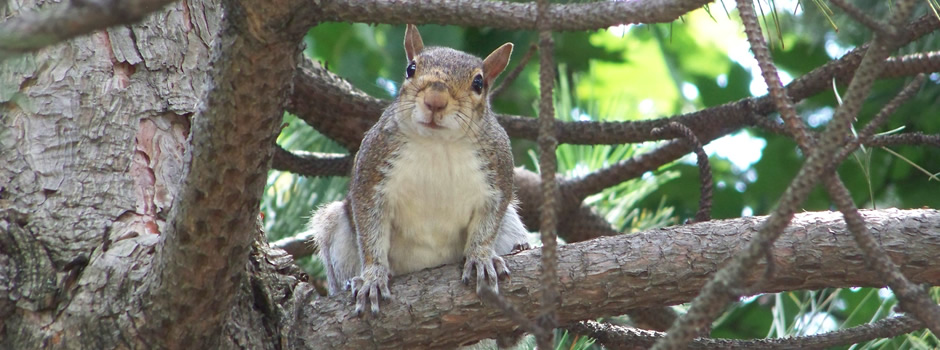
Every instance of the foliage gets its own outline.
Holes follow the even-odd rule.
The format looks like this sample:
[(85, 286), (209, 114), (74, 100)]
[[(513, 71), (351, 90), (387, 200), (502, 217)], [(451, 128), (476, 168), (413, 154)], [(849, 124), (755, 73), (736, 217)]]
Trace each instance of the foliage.
[[(555, 100), (559, 120), (640, 120), (676, 115), (762, 94), (766, 91), (736, 18), (713, 9), (698, 10), (671, 24), (611, 28), (607, 31), (556, 33), (556, 60), (561, 63)], [(715, 322), (712, 336), (726, 338), (756, 338), (807, 335), (866, 323), (892, 315), (896, 299), (886, 290), (864, 288), (790, 292), (746, 298)], [(715, 181), (713, 218), (725, 218), (768, 213), (805, 159), (791, 139), (770, 134), (763, 129), (748, 129), (707, 145)], [(324, 23), (311, 30), (305, 40), (308, 54), (374, 97), (389, 98), (395, 96), (405, 63), (401, 42), (404, 26)], [(585, 200), (621, 231), (630, 232), (677, 223), (693, 216), (698, 207), (699, 175), (691, 156), (652, 173), (604, 190)], [(765, 16), (774, 56), (785, 81), (802, 75), (870, 39), (870, 33), (840, 13), (828, 20), (820, 4), (777, 3), (776, 11)], [(860, 207), (940, 207), (940, 186), (899, 157), (879, 149), (866, 149), (838, 170)], [(272, 240), (299, 232), (313, 207), (343, 197), (346, 178), (309, 179), (275, 171), (270, 175), (263, 205)], [(447, 46), (483, 55), (507, 40), (516, 43), (516, 58), (506, 70), (511, 72), (537, 35), (531, 32), (511, 32), (480, 28), (422, 26), (425, 44)], [(651, 150), (654, 144), (605, 146), (562, 145), (557, 149), (559, 172), (567, 177), (575, 177)], [(939, 76), (935, 73), (914, 99), (899, 109), (882, 130), (904, 127), (909, 131), (938, 132), (940, 107)], [(539, 76), (535, 57), (509, 89), (492, 102), (500, 113), (535, 116)], [(344, 151), (291, 116), (286, 117), (287, 126), (278, 142), (287, 149), (327, 152)], [(837, 84), (835, 90), (799, 102), (798, 112), (814, 130), (824, 127), (831, 117), (844, 85)], [(853, 349), (919, 349), (939, 346), (936, 336), (923, 332), (856, 345)], [(867, 122), (906, 82), (905, 78), (879, 81), (859, 117), (859, 126)], [(929, 172), (940, 172), (940, 149), (921, 147), (902, 147), (893, 150)], [(513, 140), (517, 165), (536, 168), (534, 142)], [(829, 198), (819, 189), (803, 204), (806, 210), (829, 210)], [(936, 36), (902, 49), (902, 54), (940, 41)], [(883, 8), (888, 3), (871, 1), (862, 4), (869, 9)], [(575, 348), (590, 347), (582, 337)], [(566, 336), (559, 336), (558, 344), (569, 344)], [(742, 158), (745, 150), (757, 155)]]

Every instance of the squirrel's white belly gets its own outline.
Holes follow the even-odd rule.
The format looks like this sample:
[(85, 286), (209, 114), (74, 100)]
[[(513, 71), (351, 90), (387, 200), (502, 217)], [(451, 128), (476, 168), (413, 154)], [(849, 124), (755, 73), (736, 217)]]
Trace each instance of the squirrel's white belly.
[(467, 238), (467, 229), (472, 217), (484, 207), (487, 199), (498, 198), (491, 185), (487, 183), (482, 161), (477, 156), (472, 145), (461, 142), (421, 141), (409, 140), (399, 150), (391, 167), (386, 170), (386, 180), (382, 188), (391, 220), (391, 233), (388, 259), (392, 274), (402, 274), (459, 261), (463, 257)]

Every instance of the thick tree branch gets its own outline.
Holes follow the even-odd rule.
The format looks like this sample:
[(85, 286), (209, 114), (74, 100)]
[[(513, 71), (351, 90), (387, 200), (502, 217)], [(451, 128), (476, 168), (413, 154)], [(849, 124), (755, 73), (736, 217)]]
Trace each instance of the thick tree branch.
[[(290, 36), (301, 34), (305, 28), (313, 25), (312, 18), (328, 21), (404, 24), (408, 23), (421, 24), (430, 23), (469, 26), (483, 26), (507, 29), (536, 29), (536, 3), (516, 3), (475, 0), (456, 2), (427, 2), (423, 1), (405, 2), (385, 0), (339, 1), (325, 1), (295, 9), (297, 22), (308, 21), (302, 26), (294, 27), (295, 32), (285, 33)], [(137, 0), (129, 1), (94, 0), (66, 2), (50, 10), (26, 14), (0, 25), (0, 61), (14, 54), (32, 51), (71, 38), (116, 25), (132, 23), (174, 1), (164, 0)], [(707, 4), (708, 0), (659, 0), (655, 1), (622, 2), (614, 1), (585, 4), (560, 4), (550, 5), (547, 16), (552, 30), (595, 30), (621, 24), (670, 22), (687, 13)]]
[[(558, 310), (559, 321), (565, 323), (618, 314), (632, 308), (676, 304), (689, 301), (719, 267), (729, 263), (733, 255), (746, 247), (766, 217), (749, 217), (670, 227), (637, 234), (608, 237), (559, 247), (559, 271), (563, 271), (560, 282), (564, 302)], [(491, 335), (514, 324), (497, 309), (482, 305), (473, 290), (459, 283), (459, 270), (455, 264), (394, 278), (391, 285), (395, 300), (390, 302), (378, 319), (358, 319), (345, 298), (322, 299), (300, 305), (296, 315), (299, 326), (288, 337), (289, 345), (314, 344), (319, 348), (374, 348), (451, 347)], [(776, 272), (769, 280), (763, 280), (764, 261), (754, 265), (745, 276), (746, 284), (762, 280), (758, 292), (861, 286), (882, 287), (883, 279), (866, 265), (840, 215), (833, 212), (799, 213), (774, 245)], [(904, 273), (916, 283), (940, 284), (940, 260), (936, 259), (936, 252), (940, 247), (940, 210), (900, 210), (862, 211), (868, 226)], [(531, 318), (539, 309), (538, 250), (531, 250), (506, 258), (514, 277), (499, 288), (503, 296)]]
[(204, 109), (193, 118), (191, 159), (184, 177), (180, 195), (173, 202), (166, 230), (161, 235), (153, 266), (154, 272), (147, 281), (145, 291), (151, 304), (145, 311), (147, 324), (143, 325), (145, 336), (168, 348), (216, 348), (239, 288), (247, 282), (245, 269), (252, 242), (258, 230), (257, 213), (279, 127), (284, 104), (300, 51), (296, 44), (302, 35), (287, 35), (283, 33), (304, 33), (297, 26), (300, 21), (290, 21), (293, 10), (305, 4), (298, 0), (244, 2), (232, 0), (223, 2), (225, 22), (216, 43), (212, 75), (213, 87), (206, 98)]
[[(780, 350), (787, 349), (824, 349), (844, 345), (855, 344), (881, 338), (890, 338), (924, 328), (923, 323), (907, 316), (900, 316), (880, 320), (872, 323), (816, 335), (771, 339), (742, 340), (699, 338), (695, 339), (688, 344), (688, 349), (699, 350), (716, 349)], [(583, 321), (567, 327), (570, 331), (592, 337), (609, 349), (624, 350), (645, 350), (652, 346), (655, 341), (665, 336), (662, 332), (649, 331), (590, 321)]]
[[(519, 3), (476, 0), (438, 2), (418, 1), (368, 0), (323, 1), (324, 21), (402, 24), (429, 24), (454, 25), (470, 27), (483, 26), (503, 29), (526, 30), (535, 30), (540, 28), (537, 24), (537, 7), (535, 2), (527, 2)], [(550, 31), (596, 30), (623, 24), (654, 23), (670, 22), (691, 11), (697, 9), (711, 1), (705, 0), (658, 0), (654, 1), (600, 1), (587, 3), (553, 4), (548, 6), (546, 16)]]
[(117, 25), (135, 23), (151, 13), (176, 0), (85, 0), (87, 1), (67, 1), (50, 5), (51, 9), (42, 9), (35, 12), (24, 13), (16, 17), (0, 23), (0, 62), (14, 55), (33, 51), (49, 45), (101, 29)]

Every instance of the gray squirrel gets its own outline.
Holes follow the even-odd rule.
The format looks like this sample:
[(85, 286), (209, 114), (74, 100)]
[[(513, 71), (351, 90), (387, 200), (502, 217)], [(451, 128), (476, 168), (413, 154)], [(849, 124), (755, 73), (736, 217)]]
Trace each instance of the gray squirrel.
[(319, 255), (325, 266), (330, 296), (350, 288), (359, 315), (369, 306), (373, 314), (378, 314), (380, 300), (389, 298), (388, 278), (465, 259), (461, 281), (468, 284), (475, 275), (478, 293), (487, 286), (498, 292), (498, 277), (510, 275), (507, 265), (500, 256), (529, 247), (526, 230), (517, 212), (513, 189), (513, 159), (508, 136), (490, 109), (488, 93), (495, 79), (507, 66), (514, 45), (503, 44), (483, 60), (464, 52), (442, 47), (425, 47), (415, 25), (407, 25), (404, 43), (407, 59), (406, 76), (397, 98), (387, 107), (378, 121), (365, 135), (355, 159), (348, 196), (344, 201), (329, 203), (316, 211), (306, 227), (319, 247)]

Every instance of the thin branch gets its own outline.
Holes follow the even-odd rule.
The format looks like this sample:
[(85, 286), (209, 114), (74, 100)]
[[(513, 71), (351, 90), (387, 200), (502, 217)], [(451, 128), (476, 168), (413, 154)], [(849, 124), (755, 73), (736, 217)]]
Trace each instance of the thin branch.
[(863, 143), (867, 146), (876, 147), (896, 145), (928, 145), (940, 148), (940, 134), (925, 134), (918, 132), (911, 132), (913, 133), (908, 133), (893, 135), (879, 135), (874, 137), (868, 142)]
[[(870, 142), (876, 130), (885, 123), (898, 107), (914, 96), (917, 91), (926, 79), (925, 74), (919, 74), (915, 79), (903, 88), (901, 92), (885, 105), (873, 119), (860, 131), (856, 137), (851, 139), (839, 152), (833, 160), (832, 168), (834, 168), (858, 148), (861, 144), (865, 144)], [(827, 168), (827, 172), (834, 170)]]
[[(909, 281), (868, 230), (863, 219), (854, 203), (848, 190), (838, 177), (833, 173), (823, 180), (832, 200), (843, 214), (853, 236), (865, 255), (866, 261), (884, 277), (898, 299), (901, 308), (923, 322), (933, 333), (940, 333), (940, 307), (930, 297), (923, 288)], [(820, 143), (821, 149), (826, 150), (839, 146), (837, 130), (842, 129), (847, 131), (850, 123), (855, 117), (881, 68), (882, 61), (887, 58), (889, 53), (899, 47), (892, 36), (876, 33), (874, 43), (862, 62), (846, 93), (843, 105), (837, 110)], [(890, 19), (890, 28), (899, 25), (908, 17), (914, 6), (914, 0), (901, 0), (896, 2), (895, 9)], [(885, 32), (895, 33), (893, 29)]]
[(894, 33), (889, 34), (889, 30), (893, 30), (894, 28), (865, 14), (862, 10), (855, 6), (842, 0), (829, 0), (835, 5), (842, 9), (856, 21), (864, 25), (874, 32), (883, 35), (894, 35)]
[[(814, 142), (802, 121), (790, 116), (795, 121), (787, 123), (792, 133), (796, 135), (804, 152), (825, 152), (841, 147), (840, 137), (847, 136), (850, 125), (855, 118), (875, 79), (880, 73), (882, 63), (899, 45), (894, 41), (895, 27), (903, 22), (912, 10), (913, 0), (897, 1), (886, 30), (877, 31), (873, 43), (863, 59), (844, 96), (844, 102), (836, 112), (819, 143)], [(935, 333), (940, 332), (940, 306), (936, 305), (922, 288), (909, 282), (896, 265), (886, 254), (884, 250), (868, 231), (848, 190), (835, 173), (827, 172), (824, 176), (823, 182), (832, 200), (843, 214), (853, 236), (865, 255), (866, 261), (885, 278), (899, 300), (901, 307), (922, 321)], [(887, 117), (889, 113), (881, 113), (865, 131), (869, 134)], [(837, 163), (833, 161), (819, 161), (825, 172), (827, 168), (834, 168)], [(912, 94), (914, 89), (907, 88), (907, 94)], [(783, 116), (786, 121), (788, 116)]]
[[(915, 331), (924, 328), (923, 323), (907, 315), (879, 320), (871, 323), (849, 328), (808, 336), (771, 339), (756, 339), (752, 340), (696, 338), (688, 344), (688, 349), (697, 350), (726, 349), (772, 350), (793, 349), (824, 349), (832, 347), (856, 344), (881, 338), (890, 338)], [(664, 337), (664, 333), (595, 322), (596, 321), (583, 321), (571, 325), (565, 328), (572, 332), (592, 337), (609, 349), (647, 349), (657, 340)]]
[[(539, 52), (540, 63), (539, 78), (540, 94), (539, 111), (539, 130), (538, 141), (541, 184), (543, 194), (540, 211), (541, 250), (542, 254), (540, 275), (542, 280), (541, 291), (541, 305), (537, 322), (543, 329), (553, 329), (557, 326), (556, 311), (561, 302), (561, 296), (558, 289), (557, 256), (557, 237), (558, 185), (555, 178), (557, 169), (556, 150), (558, 142), (555, 136), (555, 114), (553, 97), (554, 79), (555, 81), (554, 44), (548, 14), (549, 6), (547, 0), (538, 0)], [(554, 345), (554, 332), (545, 332), (536, 338), (538, 348), (551, 349)]]
[(707, 154), (705, 152), (701, 143), (692, 130), (678, 123), (673, 122), (662, 128), (653, 129), (652, 133), (661, 135), (671, 131), (686, 139), (692, 145), (697, 158), (697, 163), (699, 170), (701, 184), (700, 193), (699, 209), (696, 214), (693, 222), (703, 222), (711, 220), (710, 213), (713, 188), (712, 178), (712, 174)]
[(318, 249), (313, 239), (313, 235), (306, 231), (294, 236), (286, 237), (277, 241), (269, 243), (272, 248), (281, 249), (285, 251), (292, 256), (294, 260), (317, 253)]
[(883, 71), (879, 78), (909, 76), (924, 73), (940, 72), (940, 51), (931, 51), (927, 52), (910, 54), (898, 57), (891, 57), (885, 60)]
[[(294, 80), (295, 87), (288, 109), (296, 114), (314, 128), (351, 151), (358, 149), (362, 136), (375, 122), (389, 101), (374, 98), (355, 88), (347, 81), (325, 69), (320, 65), (307, 60), (301, 62)], [(712, 134), (719, 130), (736, 130), (745, 125), (753, 124), (752, 114), (768, 115), (777, 109), (768, 96), (757, 98), (749, 98), (674, 117), (643, 121), (613, 122), (555, 122), (555, 133), (560, 143), (575, 144), (619, 144), (659, 140), (651, 136), (650, 131), (674, 121), (690, 127), (697, 135)], [(787, 85), (787, 92), (795, 102), (831, 89), (831, 80), (848, 81), (852, 72), (856, 69), (867, 46), (867, 44), (802, 76)], [(881, 77), (895, 77), (940, 70), (940, 56), (935, 52), (898, 57), (888, 63)], [(499, 122), (511, 137), (536, 140), (538, 132), (536, 118), (522, 116), (498, 115)], [(940, 25), (934, 16), (924, 16), (907, 27), (896, 39), (900, 44), (906, 44), (936, 30)], [(748, 108), (738, 108), (744, 105), (752, 106)]]
[(526, 66), (537, 48), (537, 44), (531, 44), (526, 52), (514, 69), (510, 71), (498, 86), (494, 88), (490, 94), (491, 98), (496, 98), (505, 88), (513, 83), (515, 79), (519, 76)]
[[(666, 337), (656, 343), (653, 349), (674, 349), (683, 347), (722, 310), (735, 295), (735, 291), (744, 287), (741, 282), (748, 269), (770, 250), (772, 244), (791, 220), (798, 206), (806, 197), (821, 177), (825, 177), (831, 190), (841, 186), (833, 186), (842, 183), (834, 176), (827, 176), (823, 172), (834, 156), (840, 145), (839, 140), (847, 134), (849, 123), (857, 113), (859, 107), (869, 91), (875, 76), (879, 74), (879, 65), (893, 49), (889, 49), (881, 37), (876, 35), (874, 42), (867, 50), (845, 95), (845, 102), (837, 111), (818, 143), (814, 142), (797, 116), (788, 110), (790, 102), (786, 95), (778, 93), (774, 98), (785, 122), (808, 158), (779, 201), (778, 206), (762, 227), (756, 239), (750, 243), (747, 249), (736, 255), (734, 262), (727, 265), (715, 275), (695, 299), (688, 313), (679, 319), (670, 329)], [(737, 4), (751, 47), (759, 61), (765, 79), (771, 91), (780, 86), (766, 50), (762, 35), (750, 0), (739, 0)], [(895, 24), (909, 13), (909, 1), (898, 1), (891, 23)], [(843, 214), (850, 215), (856, 212), (843, 206)], [(918, 315), (921, 320), (930, 325), (931, 321), (927, 316)], [(834, 193), (832, 198), (838, 202), (841, 197)], [(853, 231), (857, 239), (861, 232)], [(853, 226), (853, 220), (846, 221)]]
[(898, 108), (915, 95), (926, 80), (926, 76), (923, 73), (919, 74), (898, 93), (892, 100), (888, 102), (870, 122), (857, 135), (857, 140), (866, 140), (875, 134), (875, 131), (882, 126), (895, 111)]
[(317, 176), (348, 176), (354, 159), (353, 155), (336, 154), (314, 153), (298, 151), (288, 151), (276, 145), (272, 163), (272, 169), (283, 171), (288, 171), (300, 175), (316, 177)]

